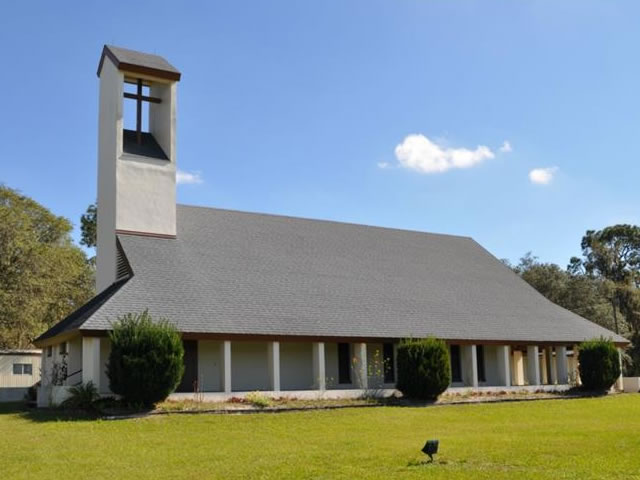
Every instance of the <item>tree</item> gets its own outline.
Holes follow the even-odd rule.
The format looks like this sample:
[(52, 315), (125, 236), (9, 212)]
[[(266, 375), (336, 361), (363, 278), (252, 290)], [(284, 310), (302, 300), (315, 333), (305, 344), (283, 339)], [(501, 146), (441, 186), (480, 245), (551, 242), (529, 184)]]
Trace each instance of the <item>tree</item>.
[(588, 230), (582, 239), (581, 246), (584, 258), (583, 263), (585, 271), (591, 275), (598, 275), (609, 282), (609, 298), (614, 316), (616, 332), (619, 333), (619, 324), (616, 312), (618, 308), (625, 315), (626, 319), (636, 334), (640, 331), (640, 317), (638, 306), (640, 302), (637, 291), (640, 286), (640, 227), (626, 224), (618, 224), (598, 231)]
[(70, 235), (73, 226), (67, 219), (55, 215), (43, 206), (13, 189), (0, 185), (0, 348), (28, 348), (38, 335), (87, 301), (93, 295), (93, 273), (82, 250), (73, 244)]
[(149, 407), (158, 402), (163, 400), (176, 389), (182, 378), (184, 371), (183, 355), (184, 351), (180, 335), (173, 325), (164, 320), (154, 323), (147, 310), (139, 314), (130, 313), (117, 319), (110, 333), (111, 350), (107, 366), (107, 374), (111, 391), (122, 396), (129, 404)]
[(613, 329), (615, 324), (613, 315), (607, 295), (607, 284), (601, 279), (587, 274), (581, 266), (572, 261), (565, 271), (555, 264), (538, 262), (538, 258), (529, 252), (520, 259), (519, 265), (513, 266), (506, 262), (504, 262), (540, 293), (553, 302), (581, 316), (609, 329)]
[(81, 244), (91, 248), (97, 246), (97, 204), (94, 203), (89, 205), (85, 213), (81, 217)]

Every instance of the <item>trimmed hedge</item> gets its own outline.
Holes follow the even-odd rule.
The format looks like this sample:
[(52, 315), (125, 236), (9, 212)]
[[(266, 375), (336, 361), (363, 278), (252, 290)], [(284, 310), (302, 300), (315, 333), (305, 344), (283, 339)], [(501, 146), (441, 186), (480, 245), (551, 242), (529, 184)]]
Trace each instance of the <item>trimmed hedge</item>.
[(120, 318), (113, 325), (110, 333), (111, 349), (107, 367), (107, 374), (112, 392), (121, 395), (128, 404), (149, 407), (163, 400), (176, 389), (182, 378), (184, 371), (184, 349), (180, 335), (175, 328), (164, 319), (155, 324), (147, 310), (140, 314), (128, 314)]
[(424, 400), (431, 400), (435, 399), (448, 388), (451, 382), (451, 372), (449, 350), (445, 342), (434, 338), (405, 341), (398, 346), (397, 355), (397, 368), (398, 374), (397, 387), (406, 397)]
[(578, 357), (580, 378), (584, 389), (592, 391), (604, 391), (609, 389), (619, 377), (621, 373), (619, 354), (617, 349), (612, 341), (601, 338), (584, 342), (579, 346)]

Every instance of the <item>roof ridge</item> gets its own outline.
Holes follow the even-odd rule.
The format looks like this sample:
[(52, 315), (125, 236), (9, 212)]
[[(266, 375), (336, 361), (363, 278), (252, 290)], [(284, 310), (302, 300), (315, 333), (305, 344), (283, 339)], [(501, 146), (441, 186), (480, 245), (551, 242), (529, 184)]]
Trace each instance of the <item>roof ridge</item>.
[(200, 209), (259, 216), (315, 222), (329, 223), (339, 225), (359, 227), (400, 232), (421, 234), (445, 237), (450, 237), (475, 241), (472, 236), (460, 235), (403, 228), (391, 227), (344, 221), (328, 219), (305, 217), (290, 215), (265, 212), (254, 212), (250, 211), (198, 205), (177, 204), (177, 207)]

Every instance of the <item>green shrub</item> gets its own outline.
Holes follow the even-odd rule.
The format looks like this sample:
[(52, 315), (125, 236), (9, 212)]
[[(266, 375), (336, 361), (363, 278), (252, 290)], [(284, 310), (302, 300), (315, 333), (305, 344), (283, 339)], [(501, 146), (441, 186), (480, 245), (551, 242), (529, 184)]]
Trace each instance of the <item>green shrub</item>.
[(140, 314), (128, 314), (118, 319), (110, 333), (111, 349), (107, 367), (107, 373), (111, 391), (122, 396), (125, 401), (131, 405), (149, 407), (163, 400), (176, 389), (182, 378), (184, 371), (183, 355), (184, 351), (180, 335), (175, 328), (165, 320), (154, 323), (147, 310)]
[(406, 397), (427, 400), (435, 399), (449, 387), (451, 380), (451, 375), (449, 351), (445, 341), (428, 337), (427, 339), (406, 341), (400, 344), (397, 351), (397, 368), (398, 374), (397, 387)]
[(252, 405), (258, 408), (265, 408), (271, 405), (272, 401), (270, 398), (258, 391), (250, 392), (250, 393), (246, 394), (245, 399), (247, 401)]
[(584, 342), (579, 346), (578, 357), (580, 378), (584, 389), (594, 391), (605, 391), (611, 387), (621, 374), (620, 361), (618, 351), (612, 341), (601, 338)]
[(89, 411), (94, 409), (94, 402), (99, 399), (100, 396), (96, 387), (91, 380), (85, 384), (69, 387), (67, 390), (71, 396), (62, 403), (62, 407)]

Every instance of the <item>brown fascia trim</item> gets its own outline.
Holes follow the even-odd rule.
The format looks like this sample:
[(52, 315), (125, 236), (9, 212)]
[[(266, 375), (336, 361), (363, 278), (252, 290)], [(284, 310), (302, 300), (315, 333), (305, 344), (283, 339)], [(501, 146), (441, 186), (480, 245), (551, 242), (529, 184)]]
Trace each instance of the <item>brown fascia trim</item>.
[(100, 75), (104, 61), (105, 56), (108, 56), (118, 70), (146, 75), (173, 81), (179, 81), (181, 77), (181, 73), (147, 67), (135, 64), (120, 62), (110, 49), (105, 45), (102, 53), (97, 71), (97, 76), (100, 77)]
[(51, 337), (42, 340), (38, 340), (33, 342), (35, 346), (43, 350), (45, 347), (58, 344), (68, 340), (76, 336), (82, 332), (77, 329), (65, 331)]
[[(315, 342), (338, 343), (377, 343), (398, 342), (401, 338), (361, 337), (316, 336), (274, 335), (242, 334), (207, 333), (198, 332), (181, 332), (183, 340), (215, 340), (220, 341), (224, 340), (237, 341), (270, 341), (293, 342)], [(550, 342), (515, 340), (476, 340), (444, 339), (448, 344), (467, 345), (498, 345), (521, 346), (533, 345), (540, 346), (568, 346), (577, 345), (582, 342)], [(94, 336), (103, 337), (108, 335), (108, 331), (104, 330), (79, 330), (83, 336)], [(626, 347), (630, 343), (614, 342), (615, 346)]]
[(162, 234), (149, 232), (145, 232), (125, 230), (117, 229), (115, 234), (121, 235), (125, 235), (144, 236), (157, 238), (172, 239), (177, 239), (176, 235)]

